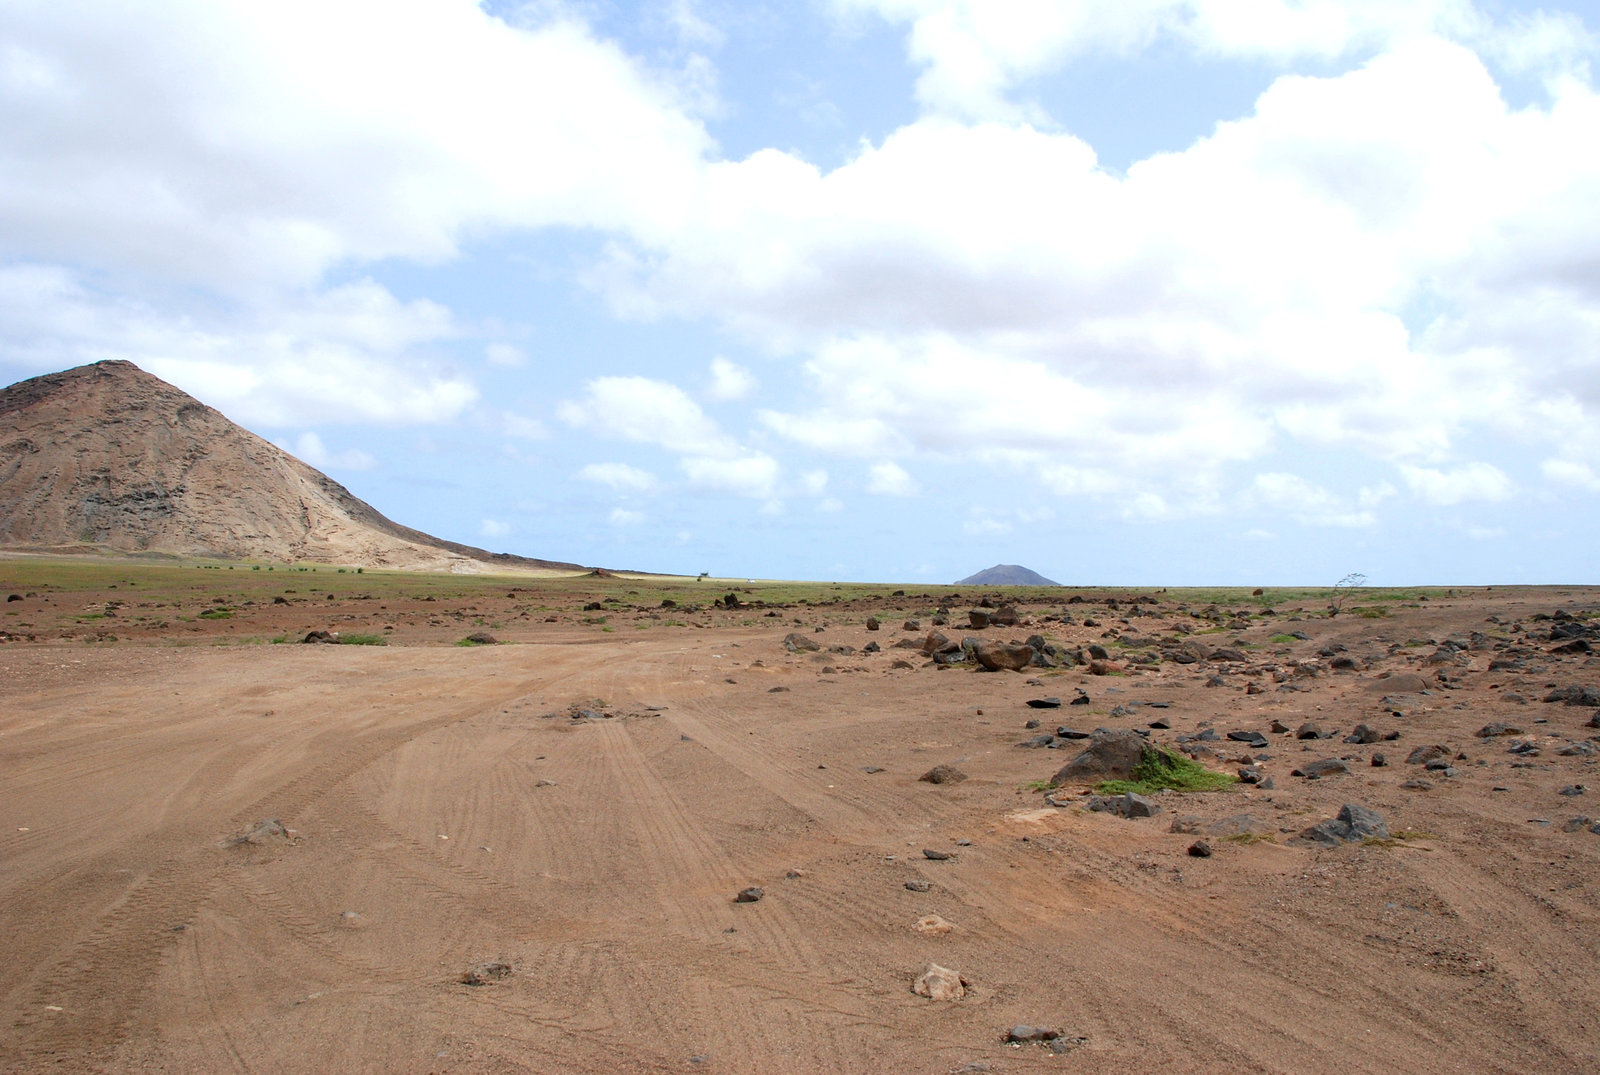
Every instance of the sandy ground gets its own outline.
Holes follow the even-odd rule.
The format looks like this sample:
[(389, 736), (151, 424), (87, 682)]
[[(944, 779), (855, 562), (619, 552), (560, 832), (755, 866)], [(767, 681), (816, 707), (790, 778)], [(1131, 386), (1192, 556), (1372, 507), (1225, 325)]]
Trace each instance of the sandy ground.
[[(1600, 608), (1600, 592), (1496, 589), (1394, 609), (1388, 617), (1264, 621), (1205, 641), (1254, 645), (1248, 667), (1165, 663), (1138, 675), (940, 670), (902, 649), (899, 612), (874, 634), (850, 616), (791, 609), (775, 620), (606, 634), (529, 616), (498, 646), (172, 646), (158, 629), (114, 645), (50, 639), (0, 646), (0, 931), (9, 963), (0, 983), (0, 1069), (24, 1071), (744, 1072), (995, 1071), (1592, 1072), (1600, 1069), (1600, 835), (1565, 823), (1600, 810), (1594, 757), (1556, 752), (1592, 735), (1593, 708), (1540, 702), (1550, 686), (1597, 683), (1593, 658), (1554, 655), (1540, 613)], [(1019, 748), (1029, 717), (1085, 729), (1171, 723), (1152, 739), (1316, 720), (1338, 736), (1306, 743), (1277, 733), (1256, 757), (1275, 788), (1157, 797), (1165, 812), (1139, 821), (1048, 804), (1036, 788), (1076, 751)], [(1091, 604), (998, 633), (1086, 645), (1113, 630), (1152, 639), (1207, 625), (1167, 604), (1136, 620)], [(1285, 841), (1350, 802), (1380, 811), (1401, 840), (1320, 851)], [(1189, 857), (1194, 835), (1168, 831), (1180, 814), (1212, 820), (1244, 812), (1259, 820), (1258, 840), (1211, 838), (1213, 857)], [(929, 1001), (910, 988), (931, 961), (958, 971), (972, 987), (960, 1001)], [(1401, 787), (1425, 773), (1405, 755), (1433, 742), (1465, 755), (1427, 791)], [(884, 644), (881, 654), (790, 654), (781, 639), (796, 629), (827, 645)], [(1002, 1041), (1016, 1023), (1062, 1031), (1063, 1052)], [(1352, 773), (1306, 782), (1289, 771), (1318, 757), (1348, 757)], [(1426, 660), (1447, 637), (1470, 645), (1444, 685)], [(281, 818), (288, 836), (226, 846), (262, 818)], [(1037, 712), (1024, 702), (1081, 688), (1091, 704)], [(474, 988), (460, 975), (486, 960), (509, 964), (510, 975)], [(1361, 720), (1402, 738), (1360, 747), (1341, 740)], [(916, 778), (937, 763), (956, 764), (970, 779), (937, 787)], [(1205, 763), (1232, 772), (1249, 748), (1222, 740)], [(1390, 694), (1380, 675), (1422, 674), (1427, 693)], [(1357, 667), (1335, 672), (1316, 652), (1337, 641)], [(1522, 737), (1476, 738), (1495, 719), (1524, 729)], [(388, 609), (350, 615), (345, 630), (394, 618)], [(954, 926), (942, 935), (917, 931), (927, 914)], [(1520, 655), (1523, 668), (1488, 672), (1490, 660)], [(1311, 640), (1272, 644), (1269, 636), (1297, 628)], [(733, 902), (751, 884), (766, 890), (759, 903)]]

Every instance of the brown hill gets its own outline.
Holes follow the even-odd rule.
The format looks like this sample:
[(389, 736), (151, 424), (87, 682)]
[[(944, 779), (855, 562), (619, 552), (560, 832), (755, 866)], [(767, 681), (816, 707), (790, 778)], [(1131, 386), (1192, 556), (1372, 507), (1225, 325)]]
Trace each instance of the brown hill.
[(583, 570), (579, 565), (515, 557), (445, 541), (394, 523), (338, 483), (169, 384), (124, 361), (105, 361), (27, 380), (0, 391), (0, 547), (12, 549), (145, 552), (229, 559), (296, 561), (469, 573), (486, 571)]

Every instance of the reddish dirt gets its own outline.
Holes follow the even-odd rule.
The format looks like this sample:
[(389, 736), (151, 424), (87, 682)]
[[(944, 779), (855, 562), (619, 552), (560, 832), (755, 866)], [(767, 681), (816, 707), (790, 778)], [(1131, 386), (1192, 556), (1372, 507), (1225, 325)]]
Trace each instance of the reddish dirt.
[[(500, 596), (503, 646), (454, 648), (481, 597), (257, 604), (230, 620), (136, 624), (119, 608), (116, 643), (85, 644), (104, 619), (66, 639), (25, 599), (41, 640), (0, 645), (0, 924), (9, 966), (0, 983), (0, 1069), (21, 1071), (750, 1072), (1506, 1071), (1591, 1072), (1600, 1069), (1599, 835), (1564, 823), (1600, 809), (1594, 758), (1556, 752), (1593, 735), (1594, 708), (1540, 702), (1551, 685), (1598, 685), (1594, 659), (1554, 653), (1543, 614), (1600, 609), (1600, 591), (1496, 589), (1394, 607), (1385, 619), (1279, 617), (1196, 640), (1255, 646), (1218, 688), (1203, 685), (1219, 664), (1163, 662), (1135, 675), (942, 670), (893, 645), (903, 612), (867, 633), (868, 604), (743, 621), (684, 613), (685, 627), (613, 616), (614, 634), (582, 623), (571, 594)], [(1048, 803), (1033, 789), (1076, 752), (1017, 748), (1030, 717), (1085, 729), (1171, 723), (1152, 738), (1317, 721), (1338, 736), (1309, 743), (1273, 733), (1261, 767), (1277, 786), (1159, 797), (1164, 813), (1135, 821)], [(1026, 623), (983, 636), (1108, 644), (1107, 629), (1159, 640), (1210, 625), (1169, 603), (1130, 610), (1056, 603), (1023, 607)], [(1380, 811), (1400, 840), (1324, 851), (1285, 843), (1350, 801)], [(390, 647), (171, 644), (314, 627), (383, 632)], [(1178, 814), (1213, 820), (1244, 811), (1257, 817), (1262, 840), (1211, 838), (1213, 857), (1189, 857), (1196, 836), (1168, 831)], [(936, 1003), (910, 991), (930, 961), (955, 969), (973, 986), (964, 1000)], [(1405, 755), (1433, 742), (1465, 755), (1427, 791), (1400, 786), (1424, 774)], [(1060, 1053), (1001, 1041), (1013, 1024), (1042, 1024), (1080, 1041)], [(1353, 772), (1308, 782), (1289, 773), (1308, 759), (1344, 756)], [(1470, 647), (1442, 684), (1428, 658), (1449, 637)], [(781, 643), (790, 630), (858, 653), (790, 654)], [(225, 846), (262, 818), (281, 818), (289, 836)], [(1034, 712), (1025, 700), (1080, 689), (1092, 703)], [(1383, 674), (1418, 673), (1430, 691), (1386, 697)], [(488, 960), (510, 964), (511, 975), (475, 988), (459, 977)], [(1402, 738), (1370, 746), (1341, 742), (1361, 720)], [(1248, 748), (1223, 740), (1203, 762), (1233, 772)], [(970, 779), (935, 787), (916, 778), (937, 763), (956, 764)], [(102, 606), (126, 591), (52, 595), (75, 609)], [(1357, 667), (1337, 672), (1317, 651), (1336, 642)], [(1527, 734), (1482, 740), (1473, 733), (1499, 719)], [(931, 913), (955, 926), (942, 936), (914, 930)], [(747, 885), (765, 888), (760, 903), (733, 902)], [(1520, 652), (1523, 669), (1487, 670)], [(1300, 628), (1310, 641), (1268, 641)]]

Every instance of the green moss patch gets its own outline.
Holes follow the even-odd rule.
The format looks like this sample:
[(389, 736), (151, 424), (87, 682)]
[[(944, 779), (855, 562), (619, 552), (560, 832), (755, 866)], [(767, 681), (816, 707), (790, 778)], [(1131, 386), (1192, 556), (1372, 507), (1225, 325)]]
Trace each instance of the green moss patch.
[(1238, 782), (1235, 776), (1211, 770), (1180, 754), (1152, 747), (1144, 749), (1140, 764), (1132, 770), (1131, 779), (1103, 781), (1096, 786), (1097, 793), (1109, 795), (1118, 795), (1130, 792), (1145, 795), (1161, 790), (1171, 790), (1192, 792), (1220, 790)]

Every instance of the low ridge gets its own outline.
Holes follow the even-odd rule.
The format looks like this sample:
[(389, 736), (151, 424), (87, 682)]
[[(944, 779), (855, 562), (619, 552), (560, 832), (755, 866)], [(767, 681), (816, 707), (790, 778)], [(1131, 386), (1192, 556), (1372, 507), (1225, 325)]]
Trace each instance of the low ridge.
[(439, 539), (393, 522), (337, 482), (178, 389), (127, 361), (104, 361), (22, 381), (0, 392), (0, 548), (34, 551), (151, 552), (222, 559), (294, 561), (465, 573), (539, 570), (582, 571), (581, 565), (511, 556)]

